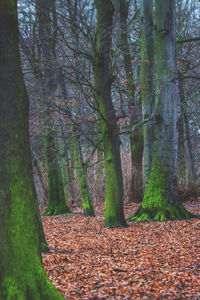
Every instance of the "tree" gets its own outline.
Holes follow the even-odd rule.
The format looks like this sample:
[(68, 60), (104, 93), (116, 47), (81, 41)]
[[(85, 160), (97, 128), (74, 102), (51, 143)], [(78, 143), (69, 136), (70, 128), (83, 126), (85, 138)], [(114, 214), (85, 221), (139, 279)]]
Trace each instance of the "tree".
[(53, 126), (49, 127), (52, 116), (51, 107), (49, 107), (51, 101), (55, 98), (56, 94), (58, 76), (56, 66), (55, 68), (56, 60), (55, 50), (56, 35), (55, 37), (56, 28), (55, 1), (43, 0), (38, 0), (37, 10), (39, 30), (39, 35), (41, 46), (41, 56), (42, 58), (40, 63), (43, 65), (43, 76), (42, 80), (43, 84), (43, 110), (46, 105), (45, 118), (46, 125), (47, 128), (44, 133), (44, 145), (46, 162), (48, 177), (48, 206), (45, 215), (53, 215), (65, 213), (71, 213), (66, 203), (61, 165), (59, 167), (59, 152), (55, 153), (59, 142), (54, 129)]
[[(74, 166), (76, 171), (81, 197), (82, 207), (83, 205), (83, 211), (85, 216), (95, 216), (94, 208), (93, 207), (93, 203), (88, 184), (87, 175), (87, 163), (84, 163), (80, 141), (80, 137), (79, 136), (75, 136), (72, 141), (72, 149), (71, 153), (73, 156)], [(76, 132), (74, 127), (73, 131)]]
[[(131, 118), (130, 122), (132, 126), (137, 123), (141, 118), (141, 102), (136, 100), (135, 97), (136, 87), (134, 83), (134, 79), (132, 65), (132, 59), (128, 39), (128, 19), (129, 7), (130, 3), (126, 0), (120, 0), (119, 3), (120, 34), (120, 48), (123, 54), (125, 68), (125, 72), (128, 86), (128, 94), (129, 102), (128, 100), (129, 109), (131, 113)], [(132, 166), (131, 166), (132, 170), (131, 187), (130, 192), (129, 201), (134, 202), (141, 202), (143, 195), (143, 183), (142, 168), (143, 146), (143, 139), (142, 130), (135, 130), (130, 135), (130, 143)]]
[[(132, 221), (142, 221), (155, 220), (159, 221), (173, 219), (189, 218), (193, 216), (184, 207), (178, 200), (176, 171), (177, 165), (178, 135), (177, 127), (178, 113), (178, 108), (180, 100), (177, 76), (176, 51), (176, 16), (175, 1), (171, 0), (167, 0), (163, 2), (155, 0), (155, 37), (156, 59), (156, 69), (155, 73), (156, 83), (156, 98), (153, 104), (153, 109), (155, 116), (156, 123), (154, 127), (154, 139), (152, 159), (150, 173), (148, 183), (142, 203), (140, 207), (134, 216), (129, 219)], [(143, 5), (148, 3), (144, 0)]]
[[(141, 21), (142, 19), (141, 26), (142, 39), (141, 60), (141, 75), (140, 73), (141, 81), (141, 87), (142, 109), (143, 119), (148, 118), (153, 114), (154, 85), (153, 80), (154, 58), (154, 47), (152, 46), (154, 43), (154, 36), (153, 30), (154, 26), (153, 17), (153, 1), (151, 0), (150, 1), (144, 0), (141, 4)], [(151, 167), (153, 147), (153, 138), (154, 140), (153, 131), (153, 126), (147, 126), (143, 128), (144, 142), (144, 170), (145, 184), (146, 188), (147, 188)]]
[(40, 237), (38, 233), (38, 224), (39, 220), (36, 217), (38, 206), (33, 181), (28, 128), (28, 101), (24, 85), (20, 62), (18, 43), (17, 6), (17, 1), (9, 0), (0, 0), (0, 39), (1, 43), (0, 54), (0, 68), (1, 66), (0, 81), (1, 96), (0, 105), (0, 135), (1, 139), (0, 156), (0, 238), (0, 254), (1, 258), (0, 263), (0, 300), (11, 299), (21, 300), (32, 299), (65, 299), (57, 291), (51, 283), (42, 267), (40, 245)]
[(96, 0), (97, 14), (98, 12), (95, 48), (93, 63), (94, 74), (95, 96), (98, 105), (101, 121), (101, 126), (104, 148), (105, 169), (106, 177), (106, 189), (105, 212), (105, 227), (118, 227), (127, 226), (124, 216), (123, 203), (123, 185), (121, 165), (120, 154), (120, 142), (119, 138), (116, 118), (111, 96), (112, 73), (110, 67), (110, 53), (112, 37), (112, 23), (114, 8), (110, 0)]

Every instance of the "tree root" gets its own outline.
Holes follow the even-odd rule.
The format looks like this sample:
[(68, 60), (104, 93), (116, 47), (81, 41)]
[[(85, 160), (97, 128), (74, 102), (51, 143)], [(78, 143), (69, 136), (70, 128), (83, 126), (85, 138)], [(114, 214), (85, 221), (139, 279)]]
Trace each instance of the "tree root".
[(127, 219), (127, 221), (132, 222), (139, 222), (158, 221), (179, 220), (190, 219), (195, 218), (199, 218), (199, 216), (193, 214), (187, 211), (184, 206), (180, 202), (179, 204), (175, 206), (171, 205), (164, 208), (158, 207), (153, 207), (145, 208), (141, 205), (137, 211), (134, 215)]

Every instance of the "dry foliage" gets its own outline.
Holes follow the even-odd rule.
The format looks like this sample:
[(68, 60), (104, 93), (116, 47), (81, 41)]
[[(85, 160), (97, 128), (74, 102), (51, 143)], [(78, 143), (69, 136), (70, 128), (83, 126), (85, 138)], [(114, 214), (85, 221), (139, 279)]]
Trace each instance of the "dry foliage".
[[(51, 252), (43, 255), (43, 264), (48, 275), (58, 290), (69, 300), (76, 299), (200, 299), (200, 241), (199, 237), (200, 225), (200, 220), (158, 222), (140, 223), (129, 223), (129, 228), (104, 229), (103, 205), (95, 207), (98, 216), (94, 218), (83, 216), (77, 208), (77, 214), (70, 216), (54, 216), (42, 217), (47, 241)], [(184, 203), (191, 212), (200, 214), (200, 202)], [(130, 216), (137, 207), (137, 203), (126, 206), (126, 217)]]

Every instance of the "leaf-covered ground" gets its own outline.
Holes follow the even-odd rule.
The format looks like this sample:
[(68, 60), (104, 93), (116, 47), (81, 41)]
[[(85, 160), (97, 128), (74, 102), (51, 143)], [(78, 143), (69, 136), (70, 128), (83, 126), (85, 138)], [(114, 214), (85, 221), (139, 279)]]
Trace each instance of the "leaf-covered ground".
[[(77, 214), (69, 216), (55, 216), (42, 217), (47, 241), (51, 252), (43, 255), (43, 264), (48, 275), (58, 290), (68, 299), (143, 299), (200, 299), (200, 219), (185, 221), (152, 222), (146, 223), (129, 223), (129, 228), (104, 229), (103, 206), (96, 207), (97, 218), (85, 217), (77, 211)], [(186, 202), (187, 209), (196, 214), (200, 214), (200, 202)], [(137, 205), (128, 205), (126, 209), (126, 217), (131, 216)]]

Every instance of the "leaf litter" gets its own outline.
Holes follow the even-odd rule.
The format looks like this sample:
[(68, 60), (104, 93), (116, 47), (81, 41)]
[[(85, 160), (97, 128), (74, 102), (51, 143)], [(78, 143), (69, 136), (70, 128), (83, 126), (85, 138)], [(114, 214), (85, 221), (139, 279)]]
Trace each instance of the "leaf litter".
[[(43, 253), (43, 265), (50, 279), (62, 295), (70, 300), (81, 299), (176, 299), (200, 299), (200, 219), (161, 222), (129, 223), (129, 228), (120, 228), (108, 229), (104, 228), (103, 205), (95, 206), (97, 217), (86, 217), (80, 214), (80, 210), (76, 208), (76, 214), (68, 216), (43, 216), (42, 219), (47, 242), (51, 253)], [(187, 202), (186, 207), (191, 213), (200, 214), (200, 202)], [(126, 217), (131, 216), (138, 206), (137, 204), (130, 204), (125, 206)]]

